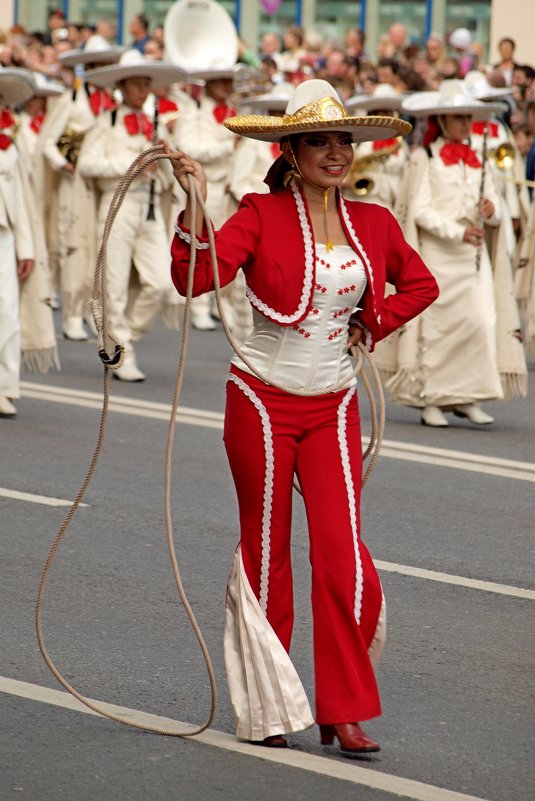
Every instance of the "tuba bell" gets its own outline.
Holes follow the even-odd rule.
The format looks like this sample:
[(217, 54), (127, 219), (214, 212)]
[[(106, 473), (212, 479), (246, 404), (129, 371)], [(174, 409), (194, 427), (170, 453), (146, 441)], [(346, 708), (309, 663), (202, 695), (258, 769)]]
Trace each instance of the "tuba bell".
[(402, 136), (397, 136), (395, 144), (387, 146), (378, 151), (365, 156), (360, 156), (356, 153), (350, 170), (343, 183), (343, 188), (355, 195), (357, 197), (364, 197), (373, 191), (375, 184), (373, 178), (369, 173), (373, 171), (378, 165), (386, 161), (389, 156), (397, 152), (401, 146)]
[(178, 0), (170, 6), (164, 21), (164, 40), (166, 57), (174, 64), (190, 72), (208, 70), (213, 68), (232, 69), (237, 62), (239, 50), (238, 36), (234, 23), (225, 8), (215, 0)]
[(371, 176), (361, 173), (357, 173), (352, 175), (345, 187), (357, 197), (365, 197), (374, 190), (375, 182)]

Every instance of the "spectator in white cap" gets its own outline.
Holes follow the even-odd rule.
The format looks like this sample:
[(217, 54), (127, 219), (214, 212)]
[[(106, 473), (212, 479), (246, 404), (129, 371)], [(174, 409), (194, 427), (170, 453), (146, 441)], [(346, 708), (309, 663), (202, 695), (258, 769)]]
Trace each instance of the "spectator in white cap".
[(461, 27), (454, 30), (449, 37), (449, 44), (459, 61), (460, 71), (460, 77), (464, 77), (466, 73), (475, 68), (476, 64), (476, 59), (470, 48), (472, 41), (472, 37), (470, 32), (467, 28)]

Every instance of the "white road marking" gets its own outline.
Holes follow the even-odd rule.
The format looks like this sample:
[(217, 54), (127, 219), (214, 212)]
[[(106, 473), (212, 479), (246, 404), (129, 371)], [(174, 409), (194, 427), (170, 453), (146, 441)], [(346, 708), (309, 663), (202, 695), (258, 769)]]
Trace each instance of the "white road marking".
[(377, 569), (381, 571), (390, 572), (437, 582), (450, 584), (467, 588), (490, 592), (530, 600), (535, 600), (535, 591), (517, 587), (450, 574), (438, 572), (422, 568), (397, 564), (373, 559), (374, 563)]
[[(293, 750), (263, 748), (239, 741), (232, 735), (211, 729), (191, 739), (203, 744), (296, 769), (304, 770), (357, 785), (364, 786), (416, 801), (486, 801), (481, 798), (359, 766), (355, 762), (335, 760)], [(40, 702), (91, 715), (97, 715), (68, 693), (0, 676), (0, 692)], [(177, 731), (192, 731), (195, 726), (164, 717), (99, 701), (95, 701), (107, 711), (124, 716), (134, 721)]]
[[(73, 501), (53, 497), (18, 491), (0, 487), (0, 497), (3, 497), (15, 500), (39, 504), (56, 507), (70, 507)], [(85, 507), (88, 505), (80, 502), (79, 507)]]
[[(384, 440), (381, 455), (402, 460), (409, 460), (523, 480), (535, 481), (535, 464), (457, 451), (388, 440)], [(377, 569), (403, 575), (531, 600), (535, 600), (535, 591), (497, 583), (463, 577), (384, 561), (375, 560)], [(97, 393), (26, 382), (21, 382), (25, 396), (47, 401), (98, 409), (102, 402), (101, 395)], [(170, 412), (170, 405), (154, 402), (111, 396), (110, 401), (110, 411), (168, 421)], [(223, 414), (179, 406), (177, 421), (192, 425), (223, 429)], [(49, 505), (71, 505), (68, 500)], [(19, 500), (26, 500), (21, 492)]]
[[(428, 446), (385, 439), (381, 452), (383, 457), (432, 465), (531, 482), (535, 482), (535, 464), (521, 461)], [(40, 400), (97, 409), (101, 407), (101, 394), (22, 381), (23, 396)], [(110, 411), (118, 413), (168, 421), (171, 405), (141, 400), (112, 396), (110, 400)], [(223, 414), (184, 407), (179, 407), (177, 414), (177, 422), (217, 429), (223, 429)]]

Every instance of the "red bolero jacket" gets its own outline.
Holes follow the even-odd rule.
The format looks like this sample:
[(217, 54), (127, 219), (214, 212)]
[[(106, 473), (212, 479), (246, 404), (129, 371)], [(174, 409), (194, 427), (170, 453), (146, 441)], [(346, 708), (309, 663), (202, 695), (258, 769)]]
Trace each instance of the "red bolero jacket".
[[(312, 228), (304, 197), (295, 184), (281, 192), (270, 194), (249, 194), (244, 197), (238, 210), (215, 234), (215, 241), (221, 287), (232, 281), (241, 266), (246, 279), (248, 297), (253, 306), (272, 321), (284, 326), (297, 324), (306, 317), (311, 307), (315, 278), (315, 251)], [(359, 304), (362, 308), (355, 322), (365, 331), (363, 339), (368, 349), (373, 350), (374, 343), (382, 339), (420, 313), (438, 297), (437, 283), (417, 252), (406, 242), (397, 221), (387, 209), (373, 204), (346, 201), (338, 194), (338, 208), (341, 222), (349, 242), (361, 259), (367, 274), (367, 286)], [(179, 293), (186, 296), (190, 246), (190, 233), (178, 222), (172, 246), (172, 279)], [(196, 244), (197, 248), (193, 296), (214, 290), (213, 273), (206, 230)], [(385, 298), (385, 282), (393, 284), (397, 292)]]

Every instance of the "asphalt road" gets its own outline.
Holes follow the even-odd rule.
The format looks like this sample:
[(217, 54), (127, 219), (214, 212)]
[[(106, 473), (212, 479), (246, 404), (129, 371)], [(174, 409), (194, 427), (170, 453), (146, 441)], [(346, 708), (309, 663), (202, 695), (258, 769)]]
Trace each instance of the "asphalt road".
[[(281, 799), (387, 801), (397, 796), (435, 801), (530, 801), (535, 795), (533, 776), (533, 580), (535, 374), (530, 374), (530, 395), (523, 401), (489, 406), (497, 422), (482, 431), (457, 418), (446, 431), (420, 427), (416, 412), (389, 405), (385, 437), (391, 442), (363, 492), (363, 537), (379, 565), (388, 608), (388, 641), (378, 672), (384, 715), (365, 727), (383, 746), (379, 755), (351, 762), (319, 744), (317, 728), (290, 737), (291, 748), (278, 754), (236, 742), (223, 669), (222, 640), (225, 586), (237, 536), (237, 506), (222, 444), (221, 417), (229, 351), (221, 331), (213, 333), (193, 332), (181, 405), (214, 415), (189, 414), (189, 423), (177, 423), (173, 476), (173, 515), (178, 559), (189, 598), (211, 652), (219, 690), (216, 718), (204, 740), (145, 734), (72, 708), (38, 652), (34, 630), (34, 607), (41, 568), (67, 507), (46, 505), (49, 498), (72, 500), (78, 491), (96, 441), (102, 374), (93, 343), (60, 342), (62, 372), (41, 376), (27, 374), (16, 420), (0, 420), (0, 765), (0, 801), (153, 801), (250, 801)], [(193, 724), (205, 722), (211, 697), (206, 669), (174, 585), (167, 552), (163, 506), (164, 451), (167, 426), (162, 404), (170, 404), (177, 360), (177, 336), (157, 326), (139, 345), (137, 354), (148, 381), (135, 386), (112, 382), (113, 399), (124, 404), (110, 414), (106, 443), (97, 471), (53, 565), (42, 611), (47, 647), (63, 674), (82, 694), (124, 707)], [(297, 611), (292, 656), (309, 696), (313, 697), (310, 633), (308, 550), (302, 503), (295, 497), (294, 560)], [(363, 417), (370, 417), (363, 397)]]

